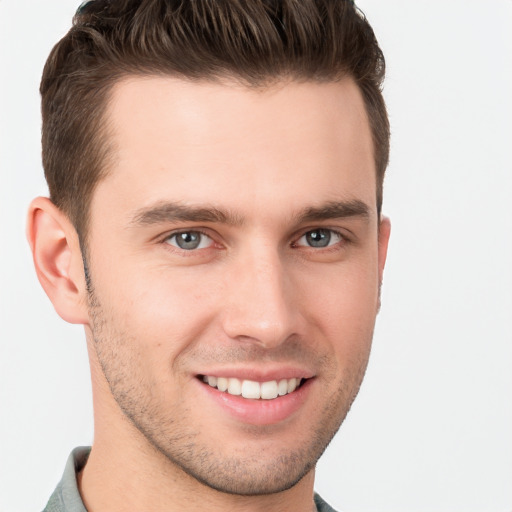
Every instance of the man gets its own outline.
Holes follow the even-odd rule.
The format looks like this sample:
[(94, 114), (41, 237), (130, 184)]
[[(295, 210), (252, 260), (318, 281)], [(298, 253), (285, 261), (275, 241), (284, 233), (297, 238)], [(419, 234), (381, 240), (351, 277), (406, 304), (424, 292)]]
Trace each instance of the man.
[(72, 30), (55, 46), (46, 64), (41, 85), (43, 120), (43, 161), (51, 198), (35, 198), (29, 210), (28, 234), (38, 278), (62, 319), (85, 326), (92, 378), (95, 427), (93, 448), (73, 451), (61, 482), (47, 504), (46, 511), (197, 510), (269, 510), (290, 511), (333, 510), (314, 493), (314, 466), (343, 421), (360, 386), (368, 360), (390, 230), (389, 220), (381, 216), (382, 183), (388, 157), (389, 127), (380, 88), (385, 64), (371, 28), (351, 2), (340, 0), (227, 1), (95, 0), (79, 7)]

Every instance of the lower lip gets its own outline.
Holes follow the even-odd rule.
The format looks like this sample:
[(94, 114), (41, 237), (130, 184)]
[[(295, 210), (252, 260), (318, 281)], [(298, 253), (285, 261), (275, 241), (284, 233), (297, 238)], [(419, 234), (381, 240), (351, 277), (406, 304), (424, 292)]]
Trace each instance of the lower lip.
[(246, 399), (241, 396), (232, 395), (226, 392), (222, 392), (211, 386), (198, 380), (198, 383), (208, 395), (212, 399), (232, 416), (239, 421), (249, 424), (258, 425), (272, 425), (283, 421), (291, 417), (303, 406), (307, 399), (309, 391), (314, 379), (308, 379), (297, 389), (289, 394), (269, 400), (261, 399)]

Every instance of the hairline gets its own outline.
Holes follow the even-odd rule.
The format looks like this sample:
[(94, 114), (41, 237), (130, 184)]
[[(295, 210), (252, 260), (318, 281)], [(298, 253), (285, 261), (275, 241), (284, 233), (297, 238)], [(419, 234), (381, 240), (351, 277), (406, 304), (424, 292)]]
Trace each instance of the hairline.
[(240, 75), (231, 72), (205, 74), (201, 77), (193, 77), (164, 70), (140, 70), (131, 70), (111, 76), (101, 89), (102, 94), (100, 102), (101, 112), (97, 120), (98, 129), (93, 138), (92, 145), (101, 155), (101, 161), (97, 176), (84, 203), (84, 209), (81, 213), (81, 219), (71, 219), (72, 223), (76, 229), (82, 251), (86, 250), (88, 243), (92, 201), (96, 188), (114, 169), (116, 161), (114, 156), (116, 148), (114, 129), (111, 123), (110, 108), (117, 88), (130, 80), (150, 80), (155, 78), (172, 79), (177, 81), (200, 84), (214, 84), (229, 87), (239, 87), (247, 90), (264, 92), (275, 87), (282, 87), (292, 83), (338, 83), (347, 79), (352, 80), (361, 94), (367, 122), (370, 129), (372, 153), (376, 186), (376, 198), (378, 220), (382, 217), (378, 202), (379, 181), (376, 148), (373, 125), (363, 89), (356, 79), (349, 72), (339, 72), (331, 77), (321, 76), (302, 76), (293, 72), (273, 75), (252, 81)]

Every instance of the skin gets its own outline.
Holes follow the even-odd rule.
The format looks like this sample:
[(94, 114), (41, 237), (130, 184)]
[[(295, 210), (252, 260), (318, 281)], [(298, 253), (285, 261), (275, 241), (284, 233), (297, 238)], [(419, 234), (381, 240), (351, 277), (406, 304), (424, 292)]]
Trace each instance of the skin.
[[(88, 511), (122, 511), (129, 502), (133, 510), (312, 510), (314, 465), (341, 424), (359, 388), (369, 356), (390, 229), (388, 220), (377, 216), (375, 172), (371, 134), (360, 92), (350, 78), (336, 83), (282, 83), (258, 91), (230, 83), (191, 83), (169, 78), (132, 78), (115, 85), (107, 115), (115, 150), (113, 168), (94, 190), (86, 257), (91, 280), (87, 288), (77, 234), (66, 217), (45, 198), (37, 198), (30, 207), (28, 233), (39, 278), (62, 318), (85, 326), (91, 367), (95, 418), (95, 436), (91, 456), (78, 482)], [(260, 424), (234, 416), (212, 396), (212, 389), (198, 380), (198, 375), (274, 374), (290, 370), (309, 376), (304, 400), (283, 419)], [(186, 251), (177, 245), (176, 232), (199, 233), (199, 248)], [(311, 247), (311, 234), (331, 237), (327, 247)]]

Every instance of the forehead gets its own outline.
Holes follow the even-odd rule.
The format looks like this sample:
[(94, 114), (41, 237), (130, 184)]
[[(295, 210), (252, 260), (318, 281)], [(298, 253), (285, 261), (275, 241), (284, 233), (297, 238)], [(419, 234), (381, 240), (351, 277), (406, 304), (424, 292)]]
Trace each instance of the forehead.
[(107, 113), (115, 154), (111, 171), (99, 185), (93, 198), (93, 216), (95, 203), (108, 199), (112, 207), (131, 211), (159, 201), (173, 201), (214, 204), (237, 211), (243, 209), (254, 212), (263, 204), (278, 208), (304, 208), (320, 202), (358, 199), (366, 202), (375, 210), (375, 168), (370, 128), (360, 92), (351, 78), (334, 83), (296, 82), (280, 83), (264, 89), (252, 89), (233, 83), (192, 82), (164, 77), (133, 77), (122, 81), (114, 87)]

